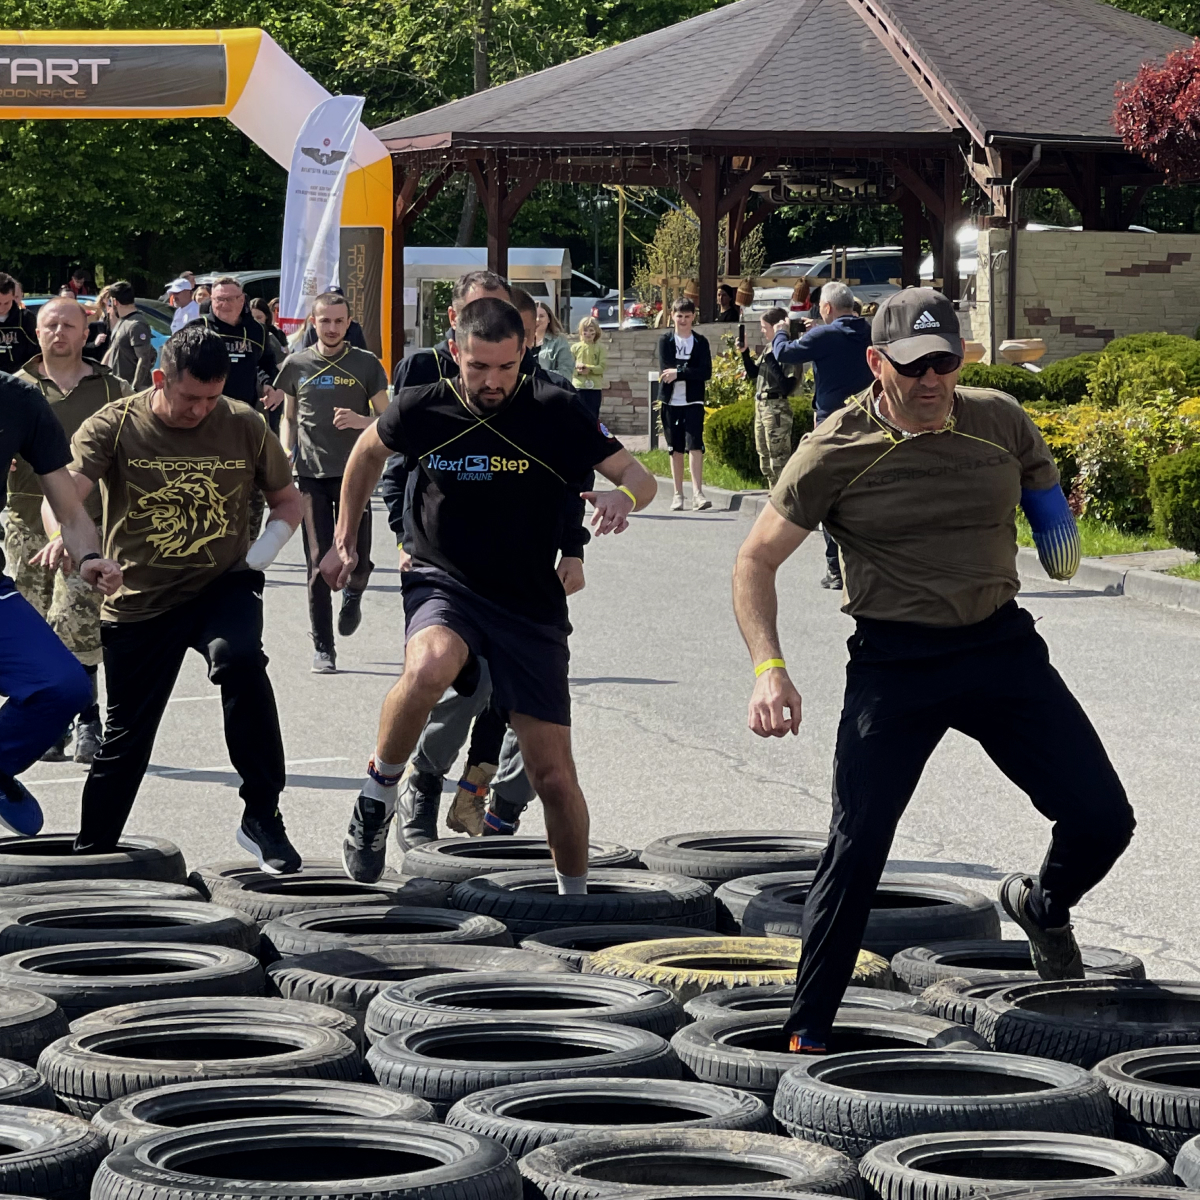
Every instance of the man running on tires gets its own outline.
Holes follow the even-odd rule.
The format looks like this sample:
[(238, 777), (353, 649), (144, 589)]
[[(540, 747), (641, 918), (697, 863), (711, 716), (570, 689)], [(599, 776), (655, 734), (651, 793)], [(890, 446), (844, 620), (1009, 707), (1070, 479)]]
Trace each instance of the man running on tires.
[(955, 388), (964, 349), (954, 306), (931, 288), (899, 291), (879, 307), (867, 356), (876, 381), (800, 443), (740, 552), (734, 578), (734, 609), (758, 676), (749, 707), (749, 727), (763, 737), (798, 732), (802, 700), (786, 671), (776, 627), (776, 573), (784, 561), (823, 522), (840, 545), (846, 570), (844, 610), (856, 619), (835, 754), (831, 835), (804, 907), (803, 944), (793, 1009), (784, 1027), (796, 1052), (822, 1052), (854, 964), (897, 824), (935, 747), (951, 727), (976, 739), (994, 762), (1054, 824), (1051, 844), (1037, 880), (1013, 874), (1001, 886), (1001, 903), (1029, 938), (1034, 963), (1042, 979), (1082, 978), (1082, 962), (1069, 920), (1071, 907), (1104, 877), (1130, 840), (1135, 822), (1123, 789), (1090, 721), (1053, 667), (1030, 614), (1017, 606), (1015, 513), (1018, 502), (1030, 521), (1042, 564), (1053, 579), (1068, 579), (1078, 567), (1078, 535), (1051, 456), (1032, 420), (1009, 395), (985, 389)]
[(525, 333), (519, 312), (505, 301), (489, 297), (469, 303), (461, 311), (452, 351), (461, 371), (458, 379), (400, 391), (382, 418), (361, 434), (347, 465), (335, 544), (322, 566), (330, 585), (340, 590), (355, 567), (357, 522), (390, 452), (404, 452), (416, 469), (412, 509), (412, 569), (403, 576), (406, 625), (405, 671), (383, 704), (377, 748), (342, 851), (347, 873), (356, 880), (376, 880), (382, 873), (399, 778), (433, 707), (451, 685), (468, 694), (478, 683), (476, 657), (487, 659), (499, 705), (511, 715), (531, 782), (543, 801), (547, 833), (561, 893), (586, 892), (588, 813), (571, 755), (566, 596), (555, 569), (567, 482), (593, 467), (617, 486), (617, 490), (590, 494), (598, 533), (622, 532), (632, 509), (648, 505), (657, 491), (652, 477), (560, 387), (521, 372)]
[[(262, 647), (264, 571), (301, 523), (300, 500), (288, 460), (261, 413), (222, 394), (230, 359), (221, 337), (194, 323), (168, 338), (151, 389), (111, 403), (84, 422), (74, 436), (71, 472), (81, 501), (99, 482), (104, 500), (106, 546), (124, 569), (124, 587), (103, 606), (101, 629), (107, 696), (105, 735), (83, 791), (77, 853), (102, 853), (115, 849), (149, 762), (154, 740), (182, 662), (190, 647), (206, 658), (209, 679), (220, 687), (226, 743), (246, 808), (235, 839), (273, 874), (297, 871), (302, 862), (287, 837), (277, 802), (287, 779), (278, 715)], [(253, 489), (262, 491), (270, 511), (265, 532), (251, 545), (248, 510)]]

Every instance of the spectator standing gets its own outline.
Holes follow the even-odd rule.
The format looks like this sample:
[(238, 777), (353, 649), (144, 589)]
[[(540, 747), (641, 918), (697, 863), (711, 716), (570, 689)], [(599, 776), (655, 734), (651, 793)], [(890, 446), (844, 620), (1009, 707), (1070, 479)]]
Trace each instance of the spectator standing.
[(167, 288), (166, 301), (174, 310), (171, 325), (171, 333), (175, 332), (186, 324), (199, 316), (199, 307), (193, 298), (194, 284), (185, 277), (181, 276), (170, 283)]
[(12, 374), (18, 371), (38, 350), (34, 315), (20, 305), (17, 298), (18, 284), (14, 277), (0, 271), (0, 370)]
[(578, 330), (580, 341), (571, 347), (574, 360), (572, 382), (578, 393), (581, 401), (595, 418), (599, 421), (603, 390), (608, 386), (606, 377), (607, 351), (601, 340), (601, 330), (598, 320), (590, 315), (580, 319)]
[(718, 289), (718, 310), (715, 320), (719, 323), (739, 323), (741, 319), (741, 309), (736, 303), (736, 290), (728, 284), (721, 284)]
[(100, 362), (106, 350), (111, 331), (109, 316), (112, 286), (108, 285), (101, 289), (96, 299), (89, 309), (88, 337), (84, 350), (84, 357), (94, 361)]
[(149, 387), (156, 357), (151, 338), (150, 326), (137, 310), (134, 287), (127, 281), (119, 281), (113, 284), (109, 299), (109, 319), (111, 326), (103, 361), (118, 377), (128, 383), (135, 392)]
[(562, 326), (549, 307), (543, 302), (538, 302), (537, 307), (538, 311), (536, 329), (537, 342), (536, 351), (539, 363), (546, 370), (557, 374), (569, 380), (574, 374), (575, 361), (569, 341), (563, 333)]
[[(274, 383), (286, 396), (281, 440), (286, 451), (294, 455), (301, 499), (311, 632), (314, 644), (313, 673), (330, 674), (337, 672), (331, 591), (318, 566), (332, 545), (340, 507), (342, 476), (358, 435), (387, 407), (387, 375), (377, 356), (349, 345), (345, 338), (351, 315), (344, 296), (326, 292), (315, 299), (311, 310), (319, 343), (287, 357)], [(347, 580), (338, 619), (338, 634), (344, 638), (354, 633), (361, 622), (361, 600), (374, 565), (371, 560), (371, 517), (369, 503), (358, 526), (356, 567)]]
[(758, 360), (754, 360), (744, 342), (744, 329), (739, 334), (738, 348), (741, 353), (746, 378), (755, 382), (754, 436), (761, 472), (773, 489), (791, 453), (791, 438), (793, 415), (789, 398), (798, 382), (776, 359), (772, 347), (775, 325), (787, 321), (787, 312), (778, 306), (767, 311), (760, 319), (760, 327), (766, 345)]
[[(788, 341), (786, 320), (776, 325), (773, 343), (774, 355), (780, 364), (813, 362), (815, 375), (814, 426), (818, 426), (829, 416), (844, 406), (848, 398), (868, 387), (874, 378), (865, 353), (871, 342), (871, 325), (854, 311), (854, 297), (849, 285), (832, 280), (821, 288), (819, 309), (823, 324), (812, 327), (797, 340)], [(823, 529), (826, 548), (827, 572), (820, 584), (830, 590), (843, 590), (843, 579), (837, 544), (827, 531)]]
[(74, 270), (69, 281), (59, 293), (69, 291), (71, 297), (77, 300), (82, 296), (91, 292), (93, 286), (90, 273), (83, 266)]
[(276, 327), (272, 310), (266, 301), (260, 297), (250, 300), (250, 308), (252, 316), (266, 329), (278, 362), (282, 363), (287, 355), (286, 339), (281, 330)]
[(206, 284), (200, 284), (196, 288), (193, 294), (193, 299), (197, 304), (200, 315), (203, 315), (211, 311), (211, 287)]
[(673, 330), (662, 335), (658, 347), (662, 423), (670, 452), (674, 494), (670, 510), (678, 511), (684, 508), (683, 484), (685, 455), (689, 456), (693, 488), (692, 510), (703, 511), (713, 507), (703, 492), (703, 436), (705, 387), (712, 374), (711, 350), (707, 338), (693, 331), (696, 309), (694, 301), (685, 296), (676, 300), (672, 308)]

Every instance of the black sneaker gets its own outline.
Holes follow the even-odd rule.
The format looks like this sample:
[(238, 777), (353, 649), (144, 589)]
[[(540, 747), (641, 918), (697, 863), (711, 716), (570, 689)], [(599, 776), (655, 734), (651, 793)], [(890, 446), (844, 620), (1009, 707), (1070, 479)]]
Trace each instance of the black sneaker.
[(337, 630), (338, 636), (349, 637), (360, 627), (362, 616), (361, 607), (362, 593), (346, 589), (343, 594), (343, 598), (338, 618)]
[(261, 817), (246, 813), (236, 833), (236, 840), (240, 847), (254, 855), (260, 868), (270, 874), (290, 874), (300, 870), (302, 863), (301, 857), (289, 841), (281, 815), (277, 808), (270, 816)]
[(1040, 978), (1044, 980), (1081, 979), (1085, 977), (1081, 953), (1070, 924), (1047, 930), (1036, 923), (1029, 911), (1029, 901), (1032, 894), (1033, 880), (1018, 872), (1007, 877), (1000, 885), (999, 898), (1003, 909), (1028, 937), (1033, 964)]
[(386, 866), (386, 846), (387, 834), (394, 815), (383, 801), (360, 794), (357, 799), (342, 850), (343, 867), (348, 877), (359, 883), (374, 883), (380, 879)]
[(437, 824), (443, 781), (441, 776), (411, 770), (401, 783), (397, 806), (398, 819), (396, 839), (402, 849), (407, 850), (437, 839)]
[(66, 752), (66, 748), (72, 736), (74, 721), (66, 729), (60, 738), (54, 743), (40, 756), (39, 761), (48, 762), (60, 762), (69, 761), (71, 756)]
[(830, 590), (835, 590), (839, 591), (843, 590), (843, 582), (842, 577), (831, 572), (827, 572), (820, 582), (820, 587)]

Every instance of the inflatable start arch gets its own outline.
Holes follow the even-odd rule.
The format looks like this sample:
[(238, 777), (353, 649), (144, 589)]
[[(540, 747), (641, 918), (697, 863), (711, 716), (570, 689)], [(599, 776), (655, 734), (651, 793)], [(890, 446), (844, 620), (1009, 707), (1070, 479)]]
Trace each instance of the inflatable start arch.
[[(0, 33), (0, 119), (126, 119), (186, 117), (226, 117), (287, 171), (290, 166), (295, 139), (312, 108), (331, 95), (259, 28), (215, 31), (37, 31)], [(370, 345), (388, 364), (391, 359), (391, 277), (392, 169), (387, 149), (360, 123), (346, 182), (341, 215), (340, 279)]]

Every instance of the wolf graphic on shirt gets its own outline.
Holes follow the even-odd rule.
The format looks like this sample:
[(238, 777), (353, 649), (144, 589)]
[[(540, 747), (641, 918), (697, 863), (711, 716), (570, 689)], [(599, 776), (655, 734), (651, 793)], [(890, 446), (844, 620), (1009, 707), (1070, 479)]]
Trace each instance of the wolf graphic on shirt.
[[(166, 459), (139, 462), (135, 465), (158, 468), (166, 480), (162, 487), (148, 491), (130, 483), (131, 494), (137, 497), (129, 508), (128, 520), (131, 531), (143, 531), (146, 542), (156, 550), (151, 563), (162, 565), (193, 565), (182, 560), (199, 560), (207, 566), (214, 562), (208, 544), (227, 537), (230, 531), (234, 499), (240, 489), (240, 483), (229, 496), (221, 492), (214, 476), (218, 468), (245, 465), (228, 463), (213, 458), (192, 460)], [(134, 522), (149, 522), (137, 530)]]

